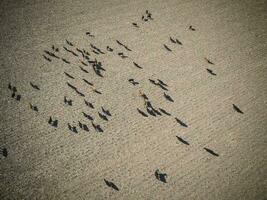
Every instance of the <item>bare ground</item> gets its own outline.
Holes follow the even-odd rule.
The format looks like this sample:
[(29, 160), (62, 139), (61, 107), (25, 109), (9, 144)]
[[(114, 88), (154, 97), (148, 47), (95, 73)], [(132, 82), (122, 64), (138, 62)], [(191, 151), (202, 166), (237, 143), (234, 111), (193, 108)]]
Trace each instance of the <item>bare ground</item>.
[[(0, 73), (1, 77), (0, 100), (1, 111), (0, 118), (0, 147), (8, 150), (8, 157), (0, 156), (0, 199), (211, 199), (266, 199), (267, 173), (266, 157), (267, 109), (267, 51), (266, 47), (267, 5), (266, 1), (195, 0), (179, 1), (172, 0), (162, 1), (146, 1), (142, 0), (128, 1), (119, 0), (109, 1), (16, 1), (0, 1), (0, 39)], [(103, 77), (96, 76), (91, 66), (83, 66), (80, 61), (85, 61), (75, 48), (88, 50), (91, 60), (95, 58), (103, 64)], [(172, 114), (153, 117), (147, 113), (139, 91), (145, 92), (155, 109), (161, 108)], [(96, 124), (100, 124), (105, 132), (99, 134), (94, 130), (89, 120), (83, 117), (82, 112), (92, 115)], [(168, 84), (168, 92), (150, 83), (148, 79), (160, 79)], [(112, 115), (107, 122), (100, 118), (101, 106), (110, 110)], [(167, 174), (167, 183), (163, 183), (156, 179), (154, 173), (156, 169)], [(8, 88), (9, 83), (17, 88), (16, 95), (21, 95), (20, 102), (11, 97), (12, 93)], [(52, 45), (60, 50), (55, 53), (60, 59), (54, 58), (46, 54), (44, 50), (52, 51)], [(81, 98), (74, 90), (67, 86), (66, 81), (75, 86), (86, 96)], [(58, 127), (54, 128), (47, 123), (50, 116), (58, 120)], [(141, 21), (146, 10), (152, 13), (153, 20)], [(105, 54), (93, 54), (90, 43), (101, 49)], [(111, 181), (118, 187), (119, 191), (114, 190), (105, 184), (104, 179)], [(68, 129), (67, 122), (78, 127), (78, 134), (73, 133)], [(89, 80), (102, 94), (95, 93), (92, 88), (81, 79)], [(89, 133), (79, 128), (78, 121), (88, 125)], [(64, 105), (64, 96), (74, 101), (72, 106)], [(95, 109), (88, 108), (84, 103), (84, 99), (94, 103)], [(182, 45), (172, 43), (168, 37), (178, 38)], [(64, 50), (63, 45), (79, 55), (79, 58)], [(214, 156), (203, 149), (208, 147), (220, 156)], [(171, 96), (174, 102), (164, 99), (164, 92)], [(38, 112), (31, 111), (29, 103), (38, 107)], [(233, 108), (233, 104), (237, 105), (244, 114), (236, 112)], [(143, 116), (137, 112), (137, 108), (144, 111), (149, 117)], [(133, 51), (130, 51), (118, 44), (117, 39)], [(188, 142), (188, 146), (178, 140), (176, 135)], [(188, 126), (182, 126), (176, 121), (175, 116)], [(138, 82), (135, 86), (127, 81), (131, 78)], [(123, 59), (119, 56), (120, 51), (129, 57)], [(34, 89), (29, 82), (36, 84), (41, 90)], [(132, 62), (137, 62), (143, 69), (137, 68)], [(66, 43), (66, 39), (74, 44), (73, 48)], [(163, 47), (164, 43), (173, 51), (168, 51)], [(216, 77), (207, 72), (207, 68), (212, 70)], [(83, 72), (78, 66), (84, 67), (89, 73)], [(107, 50), (107, 45), (114, 49), (112, 53)], [(89, 30), (95, 37), (85, 35)], [(52, 60), (50, 62), (44, 59), (43, 54)], [(74, 79), (67, 77), (64, 72), (72, 75)], [(204, 58), (209, 58), (214, 65), (207, 62)], [(188, 30), (191, 24), (196, 31)], [(68, 60), (70, 64), (63, 62), (61, 58)], [(132, 23), (137, 23), (139, 28), (133, 26)]]

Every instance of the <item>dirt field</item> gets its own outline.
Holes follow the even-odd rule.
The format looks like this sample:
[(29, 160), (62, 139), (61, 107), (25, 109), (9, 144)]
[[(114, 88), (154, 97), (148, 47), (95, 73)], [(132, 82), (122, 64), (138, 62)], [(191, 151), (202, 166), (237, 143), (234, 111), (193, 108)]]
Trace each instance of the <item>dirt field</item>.
[[(164, 0), (136, 0), (132, 1), (114, 0), (91, 1), (87, 0), (68, 1), (42, 0), (29, 1), (1, 0), (0, 5), (0, 73), (1, 77), (0, 92), (0, 149), (0, 199), (78, 199), (136, 199), (241, 200), (260, 200), (267, 199), (267, 165), (266, 161), (267, 149), (267, 0), (235, 0)], [(160, 173), (155, 175), (157, 168)]]

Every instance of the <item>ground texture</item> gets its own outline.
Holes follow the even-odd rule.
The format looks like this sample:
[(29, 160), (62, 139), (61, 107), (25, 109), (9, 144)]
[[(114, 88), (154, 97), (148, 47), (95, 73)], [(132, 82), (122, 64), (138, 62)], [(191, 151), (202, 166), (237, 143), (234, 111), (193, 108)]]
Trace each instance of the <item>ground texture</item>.
[[(152, 0), (135, 0), (91, 1), (87, 0), (67, 1), (41, 0), (29, 1), (1, 0), (0, 5), (0, 76), (0, 147), (3, 155), (0, 155), (0, 199), (182, 199), (225, 200), (232, 199), (260, 200), (266, 199), (267, 175), (266, 155), (267, 137), (267, 2), (263, 0), (254, 1), (210, 0)], [(156, 178), (155, 172), (158, 168), (160, 173), (167, 173), (166, 183)], [(115, 183), (119, 190), (108, 187), (109, 182)], [(67, 100), (72, 100), (72, 106), (64, 101), (64, 95)], [(101, 107), (110, 111), (111, 116), (104, 112)], [(157, 79), (161, 80), (169, 86), (161, 85)], [(90, 131), (86, 131), (81, 124), (85, 124)], [(163, 94), (170, 95), (169, 101)], [(96, 128), (99, 124), (103, 132)], [(93, 108), (84, 101), (92, 103)], [(93, 118), (85, 117), (83, 112)], [(233, 104), (239, 108), (234, 109)], [(52, 123), (57, 120), (57, 125)]]

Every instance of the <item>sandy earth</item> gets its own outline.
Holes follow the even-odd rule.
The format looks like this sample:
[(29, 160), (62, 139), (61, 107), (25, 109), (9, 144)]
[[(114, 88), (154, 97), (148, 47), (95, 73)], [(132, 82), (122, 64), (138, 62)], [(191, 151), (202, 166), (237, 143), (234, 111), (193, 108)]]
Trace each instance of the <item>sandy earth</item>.
[[(205, 200), (230, 199), (262, 200), (267, 198), (267, 166), (266, 162), (267, 128), (267, 50), (266, 46), (267, 20), (267, 2), (263, 0), (251, 1), (212, 0), (158, 1), (135, 0), (91, 1), (87, 0), (71, 1), (38, 0), (34, 1), (1, 0), (0, 5), (0, 62), (1, 83), (0, 88), (0, 147), (8, 149), (8, 156), (0, 155), (0, 199), (181, 199), (201, 199)], [(89, 52), (91, 60), (98, 59), (106, 71), (102, 71), (103, 77), (97, 76), (91, 65), (85, 66), (79, 61), (87, 62), (75, 48), (84, 49)], [(155, 109), (162, 108), (172, 115), (153, 116), (147, 113), (140, 91), (146, 94)], [(94, 123), (100, 125), (105, 132), (98, 132), (91, 126), (91, 121), (83, 116), (82, 111), (94, 117)], [(157, 180), (154, 174), (157, 169), (167, 174), (167, 184)], [(160, 79), (168, 84), (167, 91), (151, 83), (149, 79)], [(109, 110), (111, 114), (106, 121), (100, 118), (101, 106)], [(153, 20), (142, 21), (141, 17), (147, 10), (151, 12)], [(60, 59), (49, 56), (44, 50), (52, 52), (52, 44), (60, 50), (54, 54)], [(58, 121), (58, 127), (53, 127), (47, 123), (50, 116)], [(80, 96), (66, 84), (68, 81), (86, 96)], [(120, 190), (115, 190), (105, 184), (104, 179), (113, 182)], [(13, 99), (11, 90), (7, 87), (9, 83), (18, 89)], [(82, 79), (90, 81), (101, 94), (95, 93), (90, 85), (86, 84)], [(89, 126), (89, 132), (80, 129), (78, 121)], [(77, 127), (78, 134), (71, 132), (68, 128), (67, 123)], [(64, 104), (64, 96), (73, 101), (73, 105), (69, 106)], [(95, 54), (90, 43), (105, 53)], [(94, 104), (94, 110), (85, 105), (84, 99)], [(237, 105), (244, 114), (236, 112), (233, 108), (233, 104)], [(170, 37), (179, 40), (183, 45), (170, 42)], [(175, 102), (168, 101), (164, 96), (165, 91)], [(212, 149), (218, 156), (208, 153), (204, 148)], [(76, 53), (78, 57), (64, 50), (63, 46)], [(175, 117), (185, 123), (187, 128), (176, 122)], [(188, 146), (178, 140), (176, 135), (188, 142)], [(132, 78), (140, 84), (134, 85), (128, 82)], [(30, 108), (29, 103), (38, 108), (38, 113)], [(127, 46), (131, 51), (118, 44), (116, 39)], [(137, 108), (145, 112), (147, 117), (137, 112)], [(128, 57), (123, 59), (117, 54), (121, 52)], [(29, 82), (38, 86), (40, 90), (34, 89)], [(168, 51), (163, 47), (164, 43), (173, 51)], [(143, 69), (137, 68), (132, 62), (138, 63)], [(95, 37), (85, 35), (89, 30)], [(50, 62), (43, 58), (43, 54), (52, 60)], [(16, 95), (21, 95), (20, 101), (15, 100)], [(207, 68), (217, 75), (208, 74)], [(66, 39), (71, 42), (74, 46), (67, 45)], [(196, 31), (188, 30), (191, 24)], [(67, 77), (64, 72), (70, 74), (74, 79)], [(215, 64), (208, 64), (206, 57)], [(139, 29), (131, 24), (137, 22)], [(70, 64), (63, 62), (62, 58), (68, 60)], [(108, 51), (107, 46), (111, 47), (113, 51)], [(81, 70), (81, 65), (88, 73)]]

